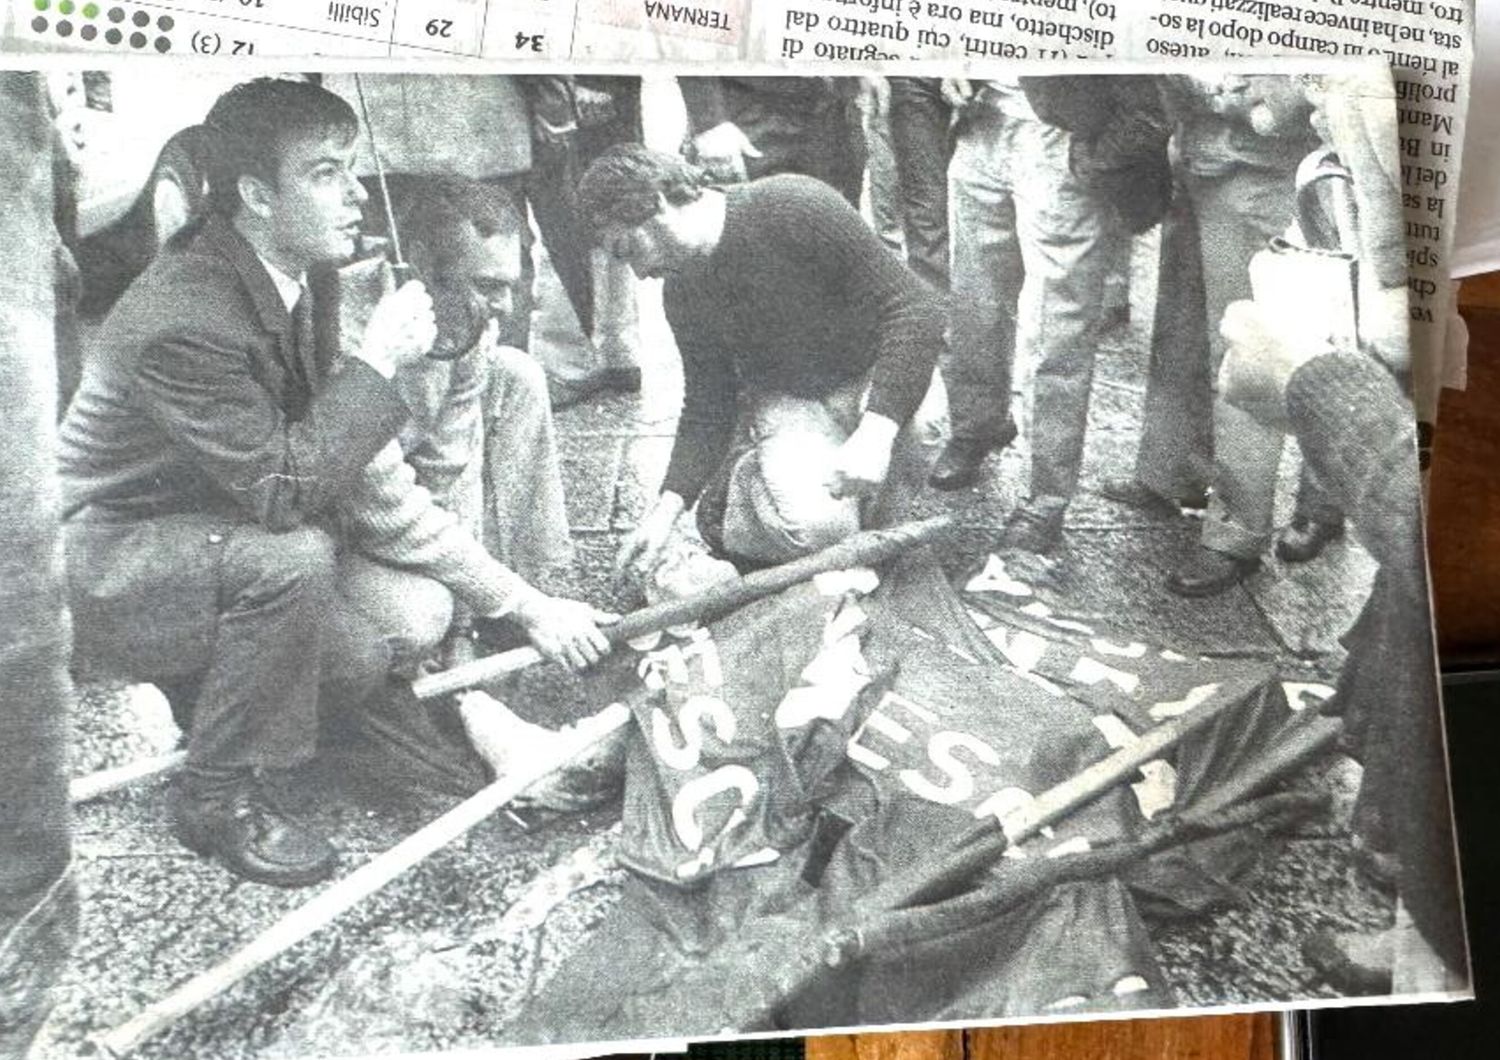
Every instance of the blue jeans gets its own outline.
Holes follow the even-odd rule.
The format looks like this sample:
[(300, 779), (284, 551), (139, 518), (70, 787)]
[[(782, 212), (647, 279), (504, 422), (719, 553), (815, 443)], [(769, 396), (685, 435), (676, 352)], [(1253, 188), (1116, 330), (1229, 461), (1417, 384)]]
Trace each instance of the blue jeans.
[(1031, 506), (1046, 514), (1060, 515), (1074, 495), (1080, 471), (1105, 278), (1109, 262), (1109, 222), (1102, 204), (1080, 186), (1068, 169), (1068, 133), (1037, 120), (1012, 117), (976, 103), (959, 137), (949, 175), (952, 304), (951, 361), (946, 373), (954, 438), (992, 439), (1008, 426), (1018, 348), (1029, 347), (1033, 357)]

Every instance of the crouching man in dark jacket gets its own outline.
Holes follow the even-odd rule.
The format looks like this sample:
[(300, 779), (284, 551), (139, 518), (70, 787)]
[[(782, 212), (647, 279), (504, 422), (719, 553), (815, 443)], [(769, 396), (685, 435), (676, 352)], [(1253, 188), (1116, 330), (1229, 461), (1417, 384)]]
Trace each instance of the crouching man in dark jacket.
[(320, 701), (356, 708), (384, 692), (394, 666), (409, 665), (446, 633), (456, 597), (482, 615), (514, 614), (540, 647), (544, 639), (558, 657), (591, 661), (607, 647), (586, 605), (545, 596), (495, 560), (418, 486), (394, 441), (411, 414), (393, 377), (431, 351), (437, 335), (431, 299), (419, 282), (392, 291), (376, 306), (360, 343), (339, 366), (319, 346), (306, 274), (316, 266), (347, 260), (356, 248), (365, 193), (352, 168), (357, 124), (349, 104), (323, 88), (300, 82), (257, 79), (220, 97), (204, 122), (210, 142), (208, 216), (180, 233), (116, 306), (61, 430), (65, 536), (77, 658), (89, 665), (161, 685), (190, 723), (187, 766), (172, 795), (178, 838), (249, 879), (287, 886), (310, 884), (332, 873), (337, 858), (330, 843), (274, 805), (263, 781), (312, 757), (318, 740)]

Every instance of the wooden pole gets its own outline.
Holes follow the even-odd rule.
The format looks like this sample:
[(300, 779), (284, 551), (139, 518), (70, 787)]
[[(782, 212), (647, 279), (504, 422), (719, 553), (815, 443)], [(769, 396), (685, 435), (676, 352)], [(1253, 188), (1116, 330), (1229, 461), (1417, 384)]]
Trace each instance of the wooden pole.
[(98, 771), (72, 780), (69, 789), (70, 800), (75, 806), (121, 789), (138, 782), (176, 770), (182, 765), (187, 755), (183, 750), (143, 759), (117, 767)]
[(880, 906), (890, 908), (920, 905), (937, 899), (957, 884), (990, 867), (1007, 848), (1024, 842), (1077, 810), (1135, 777), (1142, 766), (1155, 760), (1193, 734), (1237, 708), (1244, 709), (1259, 700), (1253, 693), (1270, 679), (1275, 672), (1268, 667), (1243, 676), (1226, 680), (1218, 695), (1199, 706), (1149, 729), (1138, 738), (1041, 793), (1037, 798), (1002, 818), (998, 828), (993, 820), (983, 822), (960, 837), (940, 868), (923, 865), (881, 887)]
[(197, 975), (125, 1023), (92, 1040), (106, 1057), (123, 1057), (197, 1008), (316, 932), (443, 847), (490, 817), (532, 785), (629, 724), (632, 715), (623, 704), (614, 704), (576, 726), (567, 741), (552, 755), (520, 763), (515, 771), (493, 783), (368, 862), (287, 915), (221, 963)]
[[(759, 599), (764, 598), (825, 573), (855, 567), (876, 566), (935, 539), (954, 524), (949, 514), (887, 528), (857, 532), (838, 544), (803, 557), (730, 580), (691, 595), (634, 611), (603, 630), (613, 643), (620, 643), (680, 625), (712, 621)], [(468, 689), (536, 664), (542, 657), (533, 647), (522, 647), (471, 662), (415, 681), (412, 689), (420, 700)]]

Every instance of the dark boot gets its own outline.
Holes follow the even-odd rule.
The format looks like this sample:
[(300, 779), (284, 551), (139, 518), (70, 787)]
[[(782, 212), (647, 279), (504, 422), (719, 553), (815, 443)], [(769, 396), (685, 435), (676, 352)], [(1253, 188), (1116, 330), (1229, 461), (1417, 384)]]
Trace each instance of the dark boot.
[(998, 551), (1017, 550), (1040, 555), (1047, 555), (1061, 542), (1064, 522), (1063, 512), (1042, 512), (1028, 506), (1022, 506), (1014, 511), (1008, 519), (997, 546)]
[(990, 452), (1002, 450), (1013, 442), (1017, 436), (1017, 427), (1009, 422), (998, 433), (971, 437), (955, 437), (950, 440), (932, 466), (928, 480), (929, 484), (936, 489), (950, 491), (968, 488), (976, 483), (985, 458)]
[(1167, 588), (1177, 595), (1194, 598), (1213, 596), (1228, 590), (1260, 567), (1259, 558), (1241, 558), (1217, 551), (1200, 545), (1167, 579)]
[(1343, 520), (1325, 521), (1299, 516), (1279, 535), (1275, 547), (1276, 556), (1287, 563), (1304, 563), (1315, 559), (1329, 543), (1342, 537), (1345, 529)]
[(180, 841), (193, 852), (218, 859), (228, 870), (253, 881), (286, 887), (307, 886), (331, 877), (337, 865), (337, 853), (327, 840), (294, 820), (271, 800), (255, 770), (190, 767), (177, 781), (170, 798), (174, 830)]
[(1183, 510), (1202, 511), (1207, 505), (1206, 491), (1200, 490), (1185, 496), (1169, 497), (1159, 493), (1135, 478), (1120, 478), (1105, 481), (1099, 488), (1099, 494), (1108, 499), (1161, 518), (1174, 518), (1180, 516)]
[(636, 366), (601, 368), (579, 379), (567, 380), (548, 375), (548, 385), (551, 407), (555, 412), (607, 393), (633, 394), (641, 391), (642, 381), (641, 370)]

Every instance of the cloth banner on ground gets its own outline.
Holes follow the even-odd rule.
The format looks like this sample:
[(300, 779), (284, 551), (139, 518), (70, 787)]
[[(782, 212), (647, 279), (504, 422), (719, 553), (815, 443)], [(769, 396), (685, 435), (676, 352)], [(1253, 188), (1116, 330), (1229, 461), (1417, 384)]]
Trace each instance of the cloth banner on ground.
[[(943, 923), (934, 933), (797, 979), (787, 972), (828, 933), (868, 922), (870, 897), (903, 878), (921, 882), (979, 821), (997, 822), (1164, 719), (1230, 702), (1229, 721), (1212, 723), (1191, 746), (1010, 849), (989, 872), (1001, 877), (1025, 864), (1117, 843), (1206, 784), (1253, 747), (1272, 710), (1272, 668), (1258, 661), (1189, 659), (1163, 648), (1060, 625), (999, 600), (994, 612), (966, 608), (929, 555), (918, 553), (878, 577), (868, 569), (825, 576), (647, 651), (638, 660), (639, 686), (626, 698), (638, 722), (629, 752), (620, 861), (633, 872), (625, 898), (582, 950), (571, 956), (507, 1035), (517, 1042), (620, 1039), (1157, 1007), (1170, 1004), (1129, 881), (1113, 875), (1059, 884), (1000, 916)], [(1235, 867), (1199, 853), (1149, 881), (1153, 900), (1197, 908), (1224, 891)]]

